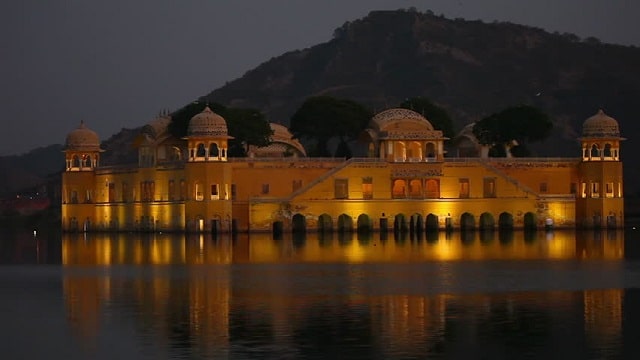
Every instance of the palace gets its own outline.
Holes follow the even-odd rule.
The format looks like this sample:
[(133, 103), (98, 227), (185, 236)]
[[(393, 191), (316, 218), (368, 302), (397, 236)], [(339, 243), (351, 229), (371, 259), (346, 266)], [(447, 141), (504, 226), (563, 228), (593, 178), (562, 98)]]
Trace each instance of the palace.
[(134, 165), (100, 166), (101, 147), (98, 135), (82, 124), (67, 135), (65, 149), (66, 166), (62, 178), (62, 227), (64, 231), (245, 232), (387, 230), (425, 231), (443, 229), (532, 229), (552, 226), (558, 228), (618, 228), (624, 225), (622, 162), (620, 158), (620, 133), (617, 121), (600, 111), (585, 121), (580, 139), (581, 155), (575, 158), (489, 158), (468, 127), (453, 139), (457, 157), (449, 156), (444, 147), (446, 138), (424, 116), (407, 109), (390, 109), (373, 116), (363, 137), (368, 144), (368, 157), (345, 159), (307, 157), (304, 148), (283, 125), (272, 124), (272, 144), (262, 148), (249, 147), (247, 158), (227, 157), (229, 135), (225, 119), (207, 108), (190, 120), (187, 137), (179, 139), (168, 134), (169, 116), (160, 116), (142, 129), (138, 147), (138, 163)]

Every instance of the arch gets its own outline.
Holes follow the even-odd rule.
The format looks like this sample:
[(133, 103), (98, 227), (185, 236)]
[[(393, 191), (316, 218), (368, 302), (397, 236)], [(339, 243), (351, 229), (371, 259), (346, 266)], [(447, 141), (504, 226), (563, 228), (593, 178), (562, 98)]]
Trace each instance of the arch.
[(337, 223), (338, 231), (343, 232), (351, 232), (353, 229), (353, 222), (351, 216), (350, 216), (346, 214), (340, 214), (338, 218)]
[(305, 232), (306, 230), (306, 219), (304, 215), (300, 214), (294, 214), (292, 218), (292, 230), (294, 233), (297, 232)]
[(495, 221), (493, 215), (487, 212), (485, 212), (480, 215), (479, 222), (479, 226), (481, 230), (493, 230), (495, 226)]
[(206, 152), (205, 145), (202, 143), (198, 143), (196, 147), (196, 152), (195, 156), (198, 157), (204, 157), (206, 156)]
[(392, 197), (395, 198), (406, 198), (406, 180), (402, 179), (395, 179), (394, 181), (393, 179), (392, 193)]
[(461, 215), (460, 222), (460, 226), (461, 230), (471, 230), (475, 229), (475, 217), (471, 214), (467, 212), (466, 212)]
[(537, 218), (535, 214), (531, 212), (528, 212), (524, 214), (524, 229), (529, 230), (533, 230), (537, 228)]
[(600, 157), (600, 153), (599, 148), (597, 144), (593, 144), (591, 147), (590, 156), (592, 158), (598, 158)]
[(357, 231), (360, 232), (369, 232), (373, 230), (373, 223), (370, 217), (366, 214), (360, 214), (357, 219)]
[(331, 216), (325, 213), (319, 216), (318, 221), (318, 231), (323, 232), (329, 232), (333, 231), (333, 227), (332, 220)]
[(91, 160), (91, 156), (89, 155), (84, 155), (83, 158), (83, 162), (82, 166), (87, 168), (91, 168), (92, 166)]
[(423, 157), (421, 144), (417, 141), (413, 141), (409, 143), (407, 153), (407, 159), (410, 161), (420, 161)]
[(434, 143), (432, 142), (427, 142), (425, 146), (425, 159), (432, 159), (436, 157), (436, 147)]
[(612, 146), (610, 143), (606, 143), (603, 150), (603, 157), (607, 158), (611, 158), (612, 156)]
[(275, 239), (279, 239), (282, 235), (283, 233), (284, 225), (282, 221), (276, 221), (272, 223), (272, 234)]
[(437, 231), (439, 228), (438, 216), (435, 215), (430, 213), (426, 216), (425, 225), (426, 231)]
[(410, 230), (411, 232), (420, 233), (424, 230), (423, 221), (421, 214), (417, 213), (414, 213), (410, 218)]
[(80, 166), (80, 159), (78, 155), (73, 155), (72, 162), (72, 167), (77, 168), (81, 167)]
[(394, 232), (405, 232), (408, 230), (406, 218), (404, 214), (397, 214), (394, 218)]
[(498, 225), (500, 230), (513, 229), (514, 225), (513, 215), (507, 212), (502, 212), (499, 216)]
[(422, 198), (422, 180), (420, 179), (411, 179), (409, 182), (409, 194), (411, 198)]
[(210, 144), (209, 151), (209, 157), (212, 158), (218, 158), (220, 153), (219, 151), (218, 144), (214, 142)]
[(406, 160), (406, 146), (404, 142), (400, 141), (396, 141), (393, 145), (393, 155), (394, 161), (401, 162), (407, 161)]
[(439, 181), (440, 180), (431, 178), (426, 180), (425, 187), (425, 197), (428, 198), (438, 198), (440, 197), (439, 186)]

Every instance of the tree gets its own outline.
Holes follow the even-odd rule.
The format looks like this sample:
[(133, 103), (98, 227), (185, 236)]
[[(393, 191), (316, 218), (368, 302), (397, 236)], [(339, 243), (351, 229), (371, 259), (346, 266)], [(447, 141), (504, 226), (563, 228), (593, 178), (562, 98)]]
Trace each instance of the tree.
[(528, 156), (530, 153), (526, 144), (544, 140), (550, 135), (553, 128), (553, 124), (548, 116), (537, 108), (527, 105), (513, 106), (491, 115), (475, 123), (473, 133), (481, 144), (493, 146), (490, 152), (490, 156), (506, 156), (508, 148), (512, 155), (517, 156)]
[(248, 145), (265, 146), (269, 144), (272, 131), (268, 122), (262, 113), (256, 109), (244, 108), (229, 108), (217, 103), (209, 103), (202, 101), (195, 101), (174, 112), (171, 116), (171, 122), (169, 125), (169, 130), (172, 135), (181, 138), (187, 135), (189, 122), (192, 117), (203, 111), (206, 106), (226, 120), (229, 136), (235, 137), (229, 141), (229, 156), (241, 157), (246, 156), (246, 149)]
[(295, 138), (310, 140), (315, 143), (315, 148), (310, 149), (309, 154), (315, 156), (330, 156), (328, 145), (329, 140), (337, 137), (342, 142), (355, 139), (366, 126), (372, 116), (371, 112), (363, 106), (355, 101), (327, 96), (309, 97), (294, 114), (291, 119), (291, 125), (290, 130)]
[(452, 138), (455, 134), (452, 120), (446, 110), (439, 106), (432, 103), (429, 99), (421, 97), (415, 97), (404, 101), (400, 105), (401, 108), (412, 110), (424, 116), (433, 126), (437, 130), (442, 130), (445, 137)]

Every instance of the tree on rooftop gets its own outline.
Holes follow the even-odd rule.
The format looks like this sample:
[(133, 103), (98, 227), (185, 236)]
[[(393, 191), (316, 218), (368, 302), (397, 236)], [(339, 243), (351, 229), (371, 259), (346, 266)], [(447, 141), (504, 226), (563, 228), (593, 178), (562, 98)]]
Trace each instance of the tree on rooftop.
[(497, 113), (491, 115), (475, 123), (473, 130), (474, 135), (482, 145), (488, 145), (492, 147), (489, 155), (496, 156), (505, 156), (508, 148), (512, 155), (520, 157), (527, 156), (530, 154), (527, 144), (544, 140), (550, 135), (553, 128), (553, 124), (548, 116), (540, 110), (534, 107), (527, 105), (520, 105), (507, 108)]
[[(349, 140), (355, 139), (367, 125), (372, 116), (371, 112), (363, 106), (355, 101), (327, 96), (309, 97), (294, 114), (291, 119), (291, 125), (290, 130), (295, 137), (304, 140), (311, 140), (316, 147), (310, 149), (309, 155), (316, 156), (331, 156), (328, 147), (328, 142), (333, 138), (338, 138), (343, 145)], [(348, 153), (344, 148), (341, 152)]]

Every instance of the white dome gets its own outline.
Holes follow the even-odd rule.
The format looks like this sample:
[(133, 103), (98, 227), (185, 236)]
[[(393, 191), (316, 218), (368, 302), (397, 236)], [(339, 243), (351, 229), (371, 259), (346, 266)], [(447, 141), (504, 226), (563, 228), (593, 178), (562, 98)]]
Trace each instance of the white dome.
[(191, 118), (188, 128), (187, 136), (214, 136), (218, 137), (223, 136), (228, 136), (228, 131), (225, 119), (221, 116), (215, 113), (207, 106), (202, 112)]

